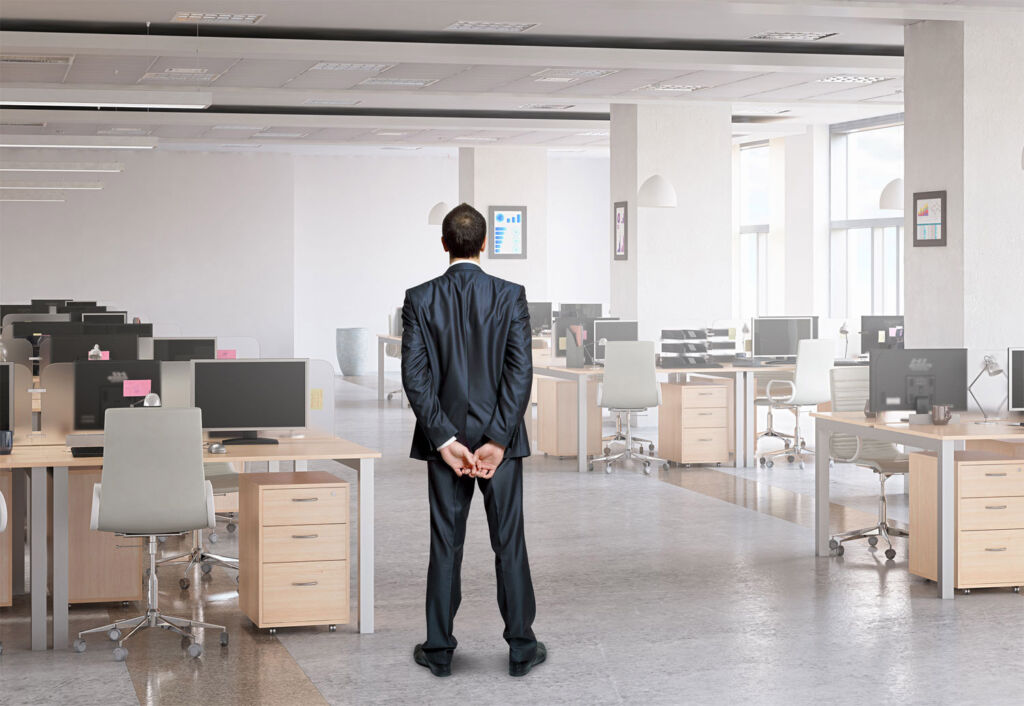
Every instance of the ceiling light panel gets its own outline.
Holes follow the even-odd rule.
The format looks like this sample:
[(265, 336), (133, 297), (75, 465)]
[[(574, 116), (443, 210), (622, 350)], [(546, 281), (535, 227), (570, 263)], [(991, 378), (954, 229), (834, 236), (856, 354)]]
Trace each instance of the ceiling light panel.
[(786, 32), (770, 31), (757, 34), (748, 38), (752, 40), (783, 41), (797, 42), (800, 41), (817, 41), (827, 38), (837, 36), (836, 32)]
[(409, 89), (424, 88), (436, 83), (441, 79), (397, 77), (371, 77), (362, 80), (356, 85), (375, 88), (388, 88)]
[(576, 106), (572, 104), (542, 103), (534, 103), (517, 106), (519, 109), (526, 110), (551, 111), (556, 111), (567, 110)]
[(0, 82), (21, 83), (58, 83), (64, 80), (72, 60), (71, 56), (1, 54), (0, 59)]
[(187, 57), (160, 57), (152, 65), (139, 81), (145, 83), (174, 84), (191, 84), (207, 85), (215, 81), (224, 73), (240, 60), (233, 58)]
[(527, 31), (537, 27), (539, 23), (519, 22), (504, 22), (460, 20), (444, 28), (448, 31), (479, 32), (518, 33)]
[(5, 191), (9, 192), (20, 191), (55, 190), (100, 190), (104, 187), (102, 182), (66, 182), (56, 181), (42, 182), (20, 181), (0, 181), (0, 192)]
[(303, 101), (303, 105), (326, 107), (339, 107), (360, 105), (361, 101), (353, 99), (337, 98), (309, 98)]
[(671, 94), (691, 93), (704, 89), (709, 88), (709, 86), (697, 84), (667, 83), (654, 83), (634, 89), (638, 92), (648, 93)]
[(849, 84), (859, 84), (861, 85), (877, 83), (888, 80), (891, 77), (877, 76), (849, 75), (833, 75), (818, 79), (818, 83)]
[(611, 69), (569, 68), (549, 68), (532, 74), (534, 80), (541, 82), (553, 82), (564, 83), (589, 80), (601, 78), (614, 74), (617, 70)]
[(237, 24), (254, 25), (265, 19), (265, 14), (247, 13), (227, 13), (195, 12), (179, 11), (172, 17), (171, 22), (202, 24)]
[(130, 136), (148, 136), (152, 134), (152, 129), (137, 127), (130, 127), (114, 126), (112, 127), (102, 128), (96, 131), (96, 134), (101, 135)]
[(116, 162), (15, 162), (0, 159), (0, 172), (52, 173), (118, 173), (124, 171), (124, 164)]
[(318, 62), (309, 68), (310, 71), (351, 71), (375, 74), (385, 71), (394, 67), (394, 64), (372, 63), (350, 63), (328, 62)]
[(157, 145), (157, 140), (150, 138), (126, 137), (105, 137), (46, 135), (36, 136), (20, 136), (0, 135), (0, 147), (11, 148), (44, 149), (84, 149), (137, 150), (154, 149)]

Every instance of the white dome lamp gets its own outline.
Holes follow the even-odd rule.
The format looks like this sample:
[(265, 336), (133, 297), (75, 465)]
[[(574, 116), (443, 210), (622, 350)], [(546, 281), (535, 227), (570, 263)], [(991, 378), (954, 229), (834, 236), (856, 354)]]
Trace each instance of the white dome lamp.
[(666, 178), (659, 174), (655, 174), (644, 181), (638, 192), (637, 202), (639, 207), (673, 208), (677, 207), (677, 195), (673, 186)]
[(441, 225), (444, 218), (450, 210), (448, 204), (442, 201), (434, 205), (430, 210), (428, 216), (428, 225)]
[(904, 210), (904, 180), (901, 178), (896, 178), (889, 182), (882, 190), (879, 201), (879, 208), (886, 210)]

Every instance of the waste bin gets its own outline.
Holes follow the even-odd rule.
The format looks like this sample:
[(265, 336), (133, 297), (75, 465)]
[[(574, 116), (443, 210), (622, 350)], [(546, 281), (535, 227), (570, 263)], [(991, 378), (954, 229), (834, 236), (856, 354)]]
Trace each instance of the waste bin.
[(369, 374), (370, 344), (371, 344), (369, 328), (336, 328), (336, 350), (339, 367), (343, 376), (353, 376)]

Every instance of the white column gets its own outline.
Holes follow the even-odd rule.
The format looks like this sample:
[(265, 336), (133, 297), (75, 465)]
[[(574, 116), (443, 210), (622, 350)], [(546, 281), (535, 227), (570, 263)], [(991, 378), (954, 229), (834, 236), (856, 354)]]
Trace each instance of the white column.
[(784, 189), (783, 195), (785, 212), (782, 219), (785, 231), (786, 275), (783, 285), (785, 314), (806, 314), (827, 315), (828, 304), (829, 242), (829, 133), (826, 125), (809, 126), (806, 133), (784, 138), (785, 161), (783, 167)]

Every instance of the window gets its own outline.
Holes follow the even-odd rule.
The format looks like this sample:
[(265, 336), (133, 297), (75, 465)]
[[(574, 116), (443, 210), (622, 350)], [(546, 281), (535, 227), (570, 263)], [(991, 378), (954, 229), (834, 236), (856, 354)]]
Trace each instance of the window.
[(879, 196), (888, 182), (903, 176), (903, 134), (902, 115), (832, 127), (831, 152), (830, 316), (854, 321), (864, 314), (903, 314), (903, 212), (879, 209)]
[(740, 227), (737, 235), (739, 259), (738, 266), (738, 313), (741, 320), (746, 320), (761, 314), (766, 300), (767, 279), (765, 269), (767, 259), (766, 253), (770, 214), (769, 149), (765, 142), (741, 148), (739, 155), (739, 175)]

